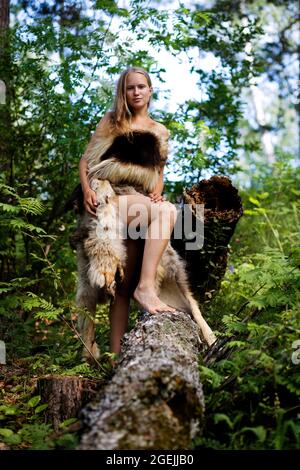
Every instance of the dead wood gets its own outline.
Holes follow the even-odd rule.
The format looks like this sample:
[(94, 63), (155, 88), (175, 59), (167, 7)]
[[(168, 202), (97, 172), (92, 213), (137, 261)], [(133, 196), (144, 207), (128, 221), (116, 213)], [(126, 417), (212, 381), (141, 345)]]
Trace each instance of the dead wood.
[(87, 379), (77, 376), (57, 376), (49, 375), (38, 378), (37, 387), (40, 395), (42, 403), (47, 403), (48, 407), (45, 412), (46, 422), (51, 423), (55, 431), (57, 431), (61, 423), (69, 418), (78, 417), (78, 413), (86, 403), (94, 398), (96, 393), (101, 387), (104, 382)]
[(83, 434), (80, 446), (80, 450), (95, 449), (109, 450), (116, 449), (122, 450), (137, 449), (190, 449), (192, 439), (201, 428), (204, 405), (203, 394), (198, 371), (198, 357), (201, 347), (195, 323), (187, 314), (177, 312), (153, 315), (146, 313), (133, 330), (124, 338), (119, 365), (111, 381), (104, 390), (100, 401), (91, 404), (83, 410), (82, 415), (88, 430)]
[[(193, 213), (193, 217), (196, 218), (196, 205), (204, 204), (204, 235), (203, 246), (198, 249), (186, 250), (186, 244), (194, 241), (195, 237), (190, 239), (183, 236), (182, 239), (172, 239), (172, 245), (185, 260), (192, 290), (195, 297), (201, 302), (208, 300), (216, 293), (220, 286), (221, 281), (226, 271), (229, 247), (228, 245), (233, 234), (237, 223), (243, 212), (241, 199), (236, 188), (232, 184), (229, 178), (222, 176), (214, 176), (207, 180), (202, 180), (191, 188), (184, 191), (183, 198), (183, 204), (189, 204)], [(184, 220), (185, 212), (182, 210), (180, 223), (184, 226)], [(195, 221), (193, 221), (193, 226), (196, 226)]]

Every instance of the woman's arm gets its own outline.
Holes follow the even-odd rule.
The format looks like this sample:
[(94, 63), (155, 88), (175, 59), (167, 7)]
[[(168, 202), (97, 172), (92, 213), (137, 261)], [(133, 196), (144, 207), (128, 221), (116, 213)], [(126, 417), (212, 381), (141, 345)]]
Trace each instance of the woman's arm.
[(84, 209), (92, 215), (95, 215), (96, 211), (97, 203), (96, 194), (90, 187), (88, 179), (88, 163), (86, 158), (84, 154), (81, 158), (79, 165), (79, 172), (81, 185), (83, 193), (84, 201)]
[(151, 201), (155, 203), (164, 200), (164, 198), (162, 195), (163, 190), (164, 186), (163, 175), (163, 168), (160, 169), (160, 170), (158, 183), (152, 193), (149, 194)]
[(80, 160), (79, 167), (79, 173), (84, 199), (84, 207), (91, 215), (95, 215), (96, 211), (97, 203), (96, 194), (90, 187), (88, 176), (88, 163), (87, 158), (89, 154), (91, 148), (93, 148), (95, 141), (107, 123), (110, 113), (106, 113), (104, 117), (99, 122), (95, 131), (92, 136), (88, 145), (83, 155)]
[(160, 131), (163, 138), (166, 142), (166, 153), (165, 158), (162, 159), (159, 174), (159, 179), (157, 184), (152, 193), (149, 194), (149, 198), (150, 197), (152, 202), (157, 202), (164, 201), (165, 199), (162, 195), (163, 190), (164, 186), (164, 167), (166, 162), (168, 149), (167, 148), (167, 144), (170, 134), (169, 130), (163, 125), (159, 123), (160, 129)]

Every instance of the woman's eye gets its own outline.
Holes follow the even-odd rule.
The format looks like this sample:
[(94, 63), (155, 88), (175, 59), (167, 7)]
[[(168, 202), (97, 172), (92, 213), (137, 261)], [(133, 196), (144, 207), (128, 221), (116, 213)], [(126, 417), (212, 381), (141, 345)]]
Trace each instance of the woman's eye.
[[(129, 86), (125, 89), (128, 91), (132, 91), (134, 88), (133, 86)], [(147, 86), (143, 85), (138, 85), (136, 86), (140, 89), (143, 89)]]

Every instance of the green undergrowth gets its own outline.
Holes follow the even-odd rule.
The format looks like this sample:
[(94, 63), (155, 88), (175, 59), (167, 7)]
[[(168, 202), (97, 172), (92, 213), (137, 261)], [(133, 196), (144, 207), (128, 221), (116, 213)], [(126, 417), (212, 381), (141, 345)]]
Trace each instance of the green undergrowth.
[[(34, 307), (30, 306), (30, 315), (26, 318), (20, 318), (16, 321), (7, 311), (1, 324), (1, 336), (7, 344), (7, 364), (0, 367), (1, 398), (0, 415), (0, 446), (11, 449), (31, 449), (35, 450), (58, 449), (71, 449), (77, 445), (81, 428), (79, 419), (75, 416), (62, 423), (59, 431), (54, 431), (53, 427), (45, 419), (45, 412), (48, 407), (48, 403), (43, 403), (37, 387), (37, 380), (44, 376), (78, 376), (102, 383), (106, 383), (112, 375), (112, 368), (109, 360), (111, 356), (108, 352), (109, 331), (108, 306), (99, 306), (96, 314), (97, 332), (96, 338), (102, 355), (96, 364), (91, 365), (81, 360), (83, 346), (76, 333), (76, 324), (74, 315), (66, 312), (51, 320), (50, 308), (48, 304), (46, 311), (38, 310), (36, 303)], [(133, 326), (138, 312), (133, 309), (129, 328)]]

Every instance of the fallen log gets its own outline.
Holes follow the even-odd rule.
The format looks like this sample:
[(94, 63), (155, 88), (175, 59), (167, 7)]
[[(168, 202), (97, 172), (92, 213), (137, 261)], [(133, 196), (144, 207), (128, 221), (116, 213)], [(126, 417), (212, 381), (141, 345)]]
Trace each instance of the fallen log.
[(124, 337), (120, 360), (115, 375), (103, 391), (100, 401), (92, 403), (82, 411), (83, 420), (88, 429), (83, 435), (79, 446), (79, 450), (129, 450), (133, 449), (144, 450), (164, 449), (173, 450), (190, 448), (192, 440), (201, 428), (204, 406), (204, 399), (198, 371), (198, 356), (203, 347), (198, 337), (196, 324), (187, 314), (177, 312), (152, 315), (146, 313), (131, 332)]

